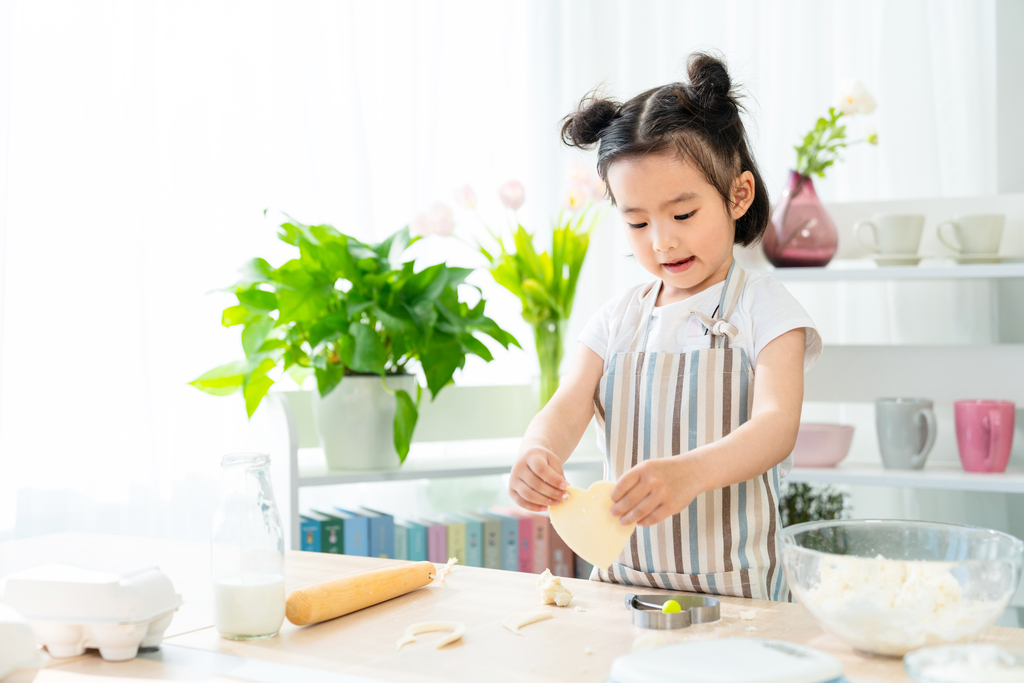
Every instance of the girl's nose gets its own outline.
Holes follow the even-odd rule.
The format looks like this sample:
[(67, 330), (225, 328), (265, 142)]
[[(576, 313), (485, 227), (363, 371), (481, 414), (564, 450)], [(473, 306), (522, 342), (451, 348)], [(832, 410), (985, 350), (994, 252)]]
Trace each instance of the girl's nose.
[(651, 222), (651, 232), (652, 248), (657, 252), (666, 252), (673, 251), (678, 245), (678, 241), (674, 231), (669, 227), (661, 227), (656, 223)]

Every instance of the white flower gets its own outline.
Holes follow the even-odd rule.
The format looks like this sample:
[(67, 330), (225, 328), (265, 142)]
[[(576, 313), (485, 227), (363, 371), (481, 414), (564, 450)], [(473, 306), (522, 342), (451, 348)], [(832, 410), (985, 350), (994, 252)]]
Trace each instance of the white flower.
[(499, 196), (504, 206), (513, 211), (517, 210), (521, 207), (525, 200), (525, 190), (522, 184), (516, 180), (511, 180), (503, 184), (499, 189)]
[(842, 113), (848, 115), (857, 113), (866, 114), (872, 113), (876, 107), (876, 102), (866, 90), (860, 81), (851, 79), (844, 84), (833, 106)]
[(455, 192), (455, 201), (458, 205), (468, 209), (472, 209), (476, 208), (477, 198), (475, 191), (468, 184), (458, 188)]

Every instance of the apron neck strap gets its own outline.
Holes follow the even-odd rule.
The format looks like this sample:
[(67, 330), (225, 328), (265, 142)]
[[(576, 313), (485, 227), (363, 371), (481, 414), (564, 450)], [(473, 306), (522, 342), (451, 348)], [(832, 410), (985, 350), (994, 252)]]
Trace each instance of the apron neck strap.
[(737, 265), (736, 261), (733, 260), (726, 278), (718, 308), (719, 314), (719, 319), (727, 321), (734, 312), (745, 283), (747, 274), (745, 270)]
[[(629, 352), (633, 353), (646, 349), (648, 336), (654, 307), (663, 284), (660, 279), (650, 285), (641, 298), (641, 303), (637, 321), (636, 330), (630, 343)], [(728, 321), (735, 309), (746, 279), (746, 272), (743, 268), (739, 267), (734, 259), (727, 274), (719, 304), (719, 320)]]
[(628, 352), (633, 353), (646, 349), (648, 335), (654, 307), (663, 284), (660, 279), (651, 284), (642, 297), (634, 334)]

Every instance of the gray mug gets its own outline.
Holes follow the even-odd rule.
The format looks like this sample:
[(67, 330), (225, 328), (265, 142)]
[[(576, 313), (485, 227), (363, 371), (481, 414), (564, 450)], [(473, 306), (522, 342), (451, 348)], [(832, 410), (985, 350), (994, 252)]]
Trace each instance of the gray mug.
[(885, 469), (902, 470), (918, 470), (923, 468), (928, 455), (935, 442), (937, 430), (932, 400), (909, 398), (886, 398), (875, 401), (876, 425), (879, 447)]

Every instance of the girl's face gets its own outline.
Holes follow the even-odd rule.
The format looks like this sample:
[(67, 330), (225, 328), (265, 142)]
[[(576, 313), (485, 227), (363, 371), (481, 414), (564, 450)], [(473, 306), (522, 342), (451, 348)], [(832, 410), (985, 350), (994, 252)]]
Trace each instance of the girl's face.
[(681, 160), (675, 153), (668, 152), (617, 161), (611, 164), (607, 172), (609, 188), (625, 224), (626, 237), (634, 256), (645, 269), (664, 281), (657, 305), (662, 305), (687, 298), (725, 279), (732, 261), (736, 219), (743, 215), (752, 202), (754, 194), (753, 176), (748, 170), (739, 176), (734, 184), (731, 210), (727, 210), (720, 194), (690, 162)]

